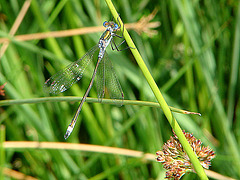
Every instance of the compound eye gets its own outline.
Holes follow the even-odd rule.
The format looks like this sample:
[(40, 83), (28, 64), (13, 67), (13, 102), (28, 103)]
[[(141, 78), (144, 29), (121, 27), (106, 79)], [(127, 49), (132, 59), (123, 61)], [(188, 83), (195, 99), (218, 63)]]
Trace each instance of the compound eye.
[(120, 27), (116, 24), (114, 24), (114, 29), (118, 29)]
[(109, 25), (108, 21), (105, 21), (103, 24), (104, 27), (107, 27)]

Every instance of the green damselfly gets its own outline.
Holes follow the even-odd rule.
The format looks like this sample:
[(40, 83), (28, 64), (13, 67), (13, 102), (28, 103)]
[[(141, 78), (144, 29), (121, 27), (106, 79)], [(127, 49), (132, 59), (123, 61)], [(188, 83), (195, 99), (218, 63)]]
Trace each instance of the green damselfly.
[(70, 88), (73, 84), (79, 81), (82, 77), (87, 66), (89, 65), (98, 49), (98, 53), (97, 62), (89, 85), (84, 95), (74, 116), (65, 133), (64, 138), (67, 139), (70, 135), (73, 130), (78, 118), (79, 114), (93, 84), (96, 75), (97, 77), (97, 82), (98, 100), (101, 102), (105, 92), (105, 86), (107, 87), (109, 94), (112, 99), (119, 100), (123, 102), (124, 97), (122, 89), (119, 82), (116, 77), (111, 61), (108, 58), (106, 51), (107, 45), (111, 44), (113, 50), (118, 49), (118, 45), (117, 47), (113, 40), (113, 37), (122, 37), (118, 35), (115, 32), (121, 28), (118, 25), (112, 21), (106, 21), (102, 24), (106, 29), (99, 39), (98, 44), (90, 49), (83, 57), (76, 61), (72, 63), (59, 72), (48, 79), (45, 83), (44, 87), (46, 92), (56, 94), (63, 92)]

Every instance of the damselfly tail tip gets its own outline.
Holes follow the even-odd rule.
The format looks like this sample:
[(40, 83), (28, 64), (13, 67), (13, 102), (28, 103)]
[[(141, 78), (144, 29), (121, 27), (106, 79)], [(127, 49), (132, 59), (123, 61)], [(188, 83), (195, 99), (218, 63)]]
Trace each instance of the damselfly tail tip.
[(64, 136), (65, 140), (69, 137), (73, 129), (74, 128), (69, 125), (66, 132)]

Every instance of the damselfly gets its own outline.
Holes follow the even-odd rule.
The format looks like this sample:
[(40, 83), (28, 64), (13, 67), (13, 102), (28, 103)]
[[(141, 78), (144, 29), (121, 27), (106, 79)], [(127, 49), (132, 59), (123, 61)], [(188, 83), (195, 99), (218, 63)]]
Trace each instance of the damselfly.
[(73, 130), (79, 115), (79, 114), (93, 84), (96, 74), (97, 78), (98, 100), (101, 102), (105, 92), (105, 85), (109, 92), (110, 98), (118, 100), (123, 101), (124, 97), (123, 92), (114, 72), (111, 61), (108, 58), (106, 51), (107, 45), (111, 44), (113, 50), (118, 48), (113, 41), (113, 37), (120, 37), (115, 32), (121, 28), (117, 24), (111, 21), (104, 21), (103, 26), (107, 28), (101, 36), (97, 45), (93, 47), (80, 59), (72, 63), (59, 72), (48, 79), (45, 83), (44, 87), (46, 92), (56, 94), (66, 91), (68, 89), (75, 83), (81, 79), (86, 68), (89, 65), (93, 58), (95, 53), (99, 50), (97, 61), (90, 83), (85, 93), (75, 114), (65, 133), (64, 138), (67, 139)]

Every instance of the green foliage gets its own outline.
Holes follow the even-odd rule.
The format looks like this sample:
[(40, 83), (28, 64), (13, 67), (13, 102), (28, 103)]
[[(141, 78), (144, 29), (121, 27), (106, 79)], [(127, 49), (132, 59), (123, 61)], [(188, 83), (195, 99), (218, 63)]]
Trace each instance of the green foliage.
[[(160, 89), (169, 105), (180, 108), (202, 113), (202, 117), (173, 113), (181, 127), (215, 150), (217, 155), (213, 162), (211, 169), (221, 174), (240, 179), (239, 137), (240, 131), (239, 85), (240, 19), (240, 1), (206, 1), (174, 0), (169, 1), (123, 0), (114, 3), (124, 23), (136, 22), (144, 15), (149, 15), (156, 7), (159, 11), (152, 21), (161, 21), (157, 36), (149, 37), (147, 33), (138, 34), (132, 30), (128, 30), (131, 36)], [(11, 28), (23, 5), (23, 1), (8, 1), (2, 0), (0, 7), (0, 37), (8, 37), (11, 41), (4, 55), (0, 60), (0, 85), (7, 83), (4, 88), (6, 96), (0, 96), (1, 99), (32, 99), (46, 96), (42, 89), (45, 80), (71, 62), (81, 57), (84, 53), (98, 42), (101, 32), (77, 36), (27, 41), (17, 41), (7, 35)], [(112, 105), (86, 102), (73, 132), (67, 141), (73, 143), (83, 143), (125, 148), (150, 153), (156, 153), (173, 133), (161, 110), (156, 108), (127, 105), (120, 107)], [(145, 162), (140, 159), (117, 155), (82, 152), (78, 151), (25, 149), (21, 150), (11, 149), (6, 149), (5, 166), (31, 176), (41, 179), (119, 179), (160, 179), (164, 177), (164, 171), (158, 162)], [(50, 102), (44, 103), (13, 105), (0, 107), (0, 123), (6, 126), (6, 141), (32, 141), (65, 142), (63, 136), (79, 103), (59, 102)], [(15, 35), (54, 31), (93, 26), (101, 26), (105, 20), (111, 20), (112, 16), (105, 2), (100, 0), (42, 1), (32, 0), (30, 7)], [(155, 101), (153, 94), (129, 50), (114, 53), (109, 47), (107, 51), (112, 62), (123, 90), (125, 99)], [(89, 83), (91, 72), (90, 70), (80, 82), (59, 96), (82, 96)], [(97, 97), (96, 87), (90, 91), (90, 97)], [(197, 177), (191, 174), (183, 178), (191, 179)]]

